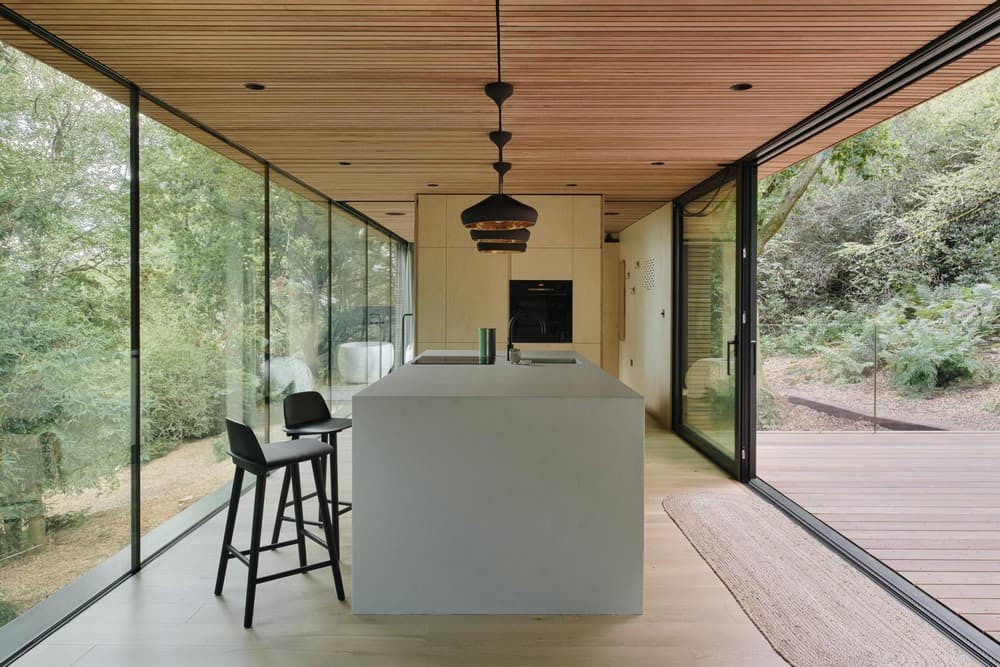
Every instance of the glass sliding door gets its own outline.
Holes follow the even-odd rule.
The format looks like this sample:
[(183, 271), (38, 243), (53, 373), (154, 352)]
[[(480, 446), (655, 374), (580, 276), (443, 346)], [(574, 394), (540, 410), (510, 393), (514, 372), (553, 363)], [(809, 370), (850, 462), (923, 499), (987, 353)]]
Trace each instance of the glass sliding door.
[(677, 309), (674, 388), (674, 426), (678, 432), (736, 477), (746, 477), (746, 472), (741, 469), (747, 444), (742, 423), (749, 422), (752, 407), (747, 400), (746, 379), (753, 374), (752, 360), (740, 356), (751, 347), (740, 342), (752, 340), (752, 316), (742, 304), (749, 302), (747, 272), (751, 244), (742, 230), (748, 228), (754, 212), (741, 199), (748, 189), (740, 184), (752, 174), (753, 168), (737, 165), (702, 184), (678, 200), (675, 210)]

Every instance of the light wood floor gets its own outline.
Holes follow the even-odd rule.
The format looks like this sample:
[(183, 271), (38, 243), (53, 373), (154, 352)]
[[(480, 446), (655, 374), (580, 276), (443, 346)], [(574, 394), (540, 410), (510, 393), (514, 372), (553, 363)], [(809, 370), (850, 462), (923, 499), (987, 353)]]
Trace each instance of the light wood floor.
[(882, 433), (874, 434), (758, 434), (757, 455), (758, 476), (996, 639), (1000, 640), (1000, 433)]
[[(659, 504), (665, 495), (681, 489), (739, 490), (737, 485), (681, 440), (653, 426), (647, 432), (645, 614), (625, 617), (439, 616), (352, 617), (348, 604), (337, 603), (328, 569), (259, 586), (255, 625), (249, 632), (241, 626), (245, 568), (233, 561), (223, 598), (211, 595), (224, 517), (216, 517), (39, 646), (16, 664), (56, 666), (167, 665), (174, 667), (249, 665), (633, 665), (784, 665), (725, 588), (673, 524)], [(346, 437), (340, 458), (345, 498), (350, 496), (350, 445)], [(262, 561), (266, 572), (292, 564), (294, 548)], [(248, 539), (249, 495), (243, 499), (237, 533)], [(347, 539), (344, 544), (345, 576), (349, 582), (351, 551), (348, 513), (343, 520)], [(275, 480), (268, 486), (272, 500), (279, 483)]]

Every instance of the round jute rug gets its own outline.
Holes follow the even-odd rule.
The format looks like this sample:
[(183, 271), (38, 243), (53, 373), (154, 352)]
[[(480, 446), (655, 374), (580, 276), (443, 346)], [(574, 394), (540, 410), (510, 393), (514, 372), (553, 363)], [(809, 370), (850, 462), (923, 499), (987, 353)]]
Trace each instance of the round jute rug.
[(800, 667), (845, 667), (918, 665), (951, 666), (979, 664), (930, 625), (855, 568), (839, 557), (774, 507), (752, 493), (742, 490), (738, 493), (694, 493), (674, 495), (663, 500), (664, 509), (736, 598), (740, 605), (778, 653), (790, 663)]

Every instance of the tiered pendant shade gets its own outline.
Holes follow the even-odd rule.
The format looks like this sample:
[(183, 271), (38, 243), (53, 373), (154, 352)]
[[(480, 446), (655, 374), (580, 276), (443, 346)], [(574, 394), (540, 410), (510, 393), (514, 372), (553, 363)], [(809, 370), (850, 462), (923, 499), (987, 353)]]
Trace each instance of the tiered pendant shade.
[(526, 252), (527, 244), (522, 242), (518, 243), (502, 242), (477, 242), (477, 251), (492, 254), (517, 253), (521, 253)]
[(461, 215), (462, 223), (467, 229), (478, 230), (515, 230), (528, 228), (536, 224), (538, 215), (537, 210), (505, 194), (493, 194), (463, 211)]
[(530, 238), (530, 231), (527, 229), (517, 229), (513, 230), (473, 230), (470, 232), (472, 240), (478, 242), (513, 243), (526, 243)]

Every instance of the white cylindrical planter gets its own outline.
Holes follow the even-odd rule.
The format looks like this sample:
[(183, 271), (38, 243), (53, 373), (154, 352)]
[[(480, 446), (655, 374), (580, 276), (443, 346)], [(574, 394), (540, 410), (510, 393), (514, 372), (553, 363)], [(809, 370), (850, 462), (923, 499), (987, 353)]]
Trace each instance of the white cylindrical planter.
[(342, 380), (349, 384), (366, 384), (376, 381), (388, 373), (394, 362), (394, 346), (388, 342), (368, 342), (358, 341), (344, 343), (338, 346), (337, 359)]

